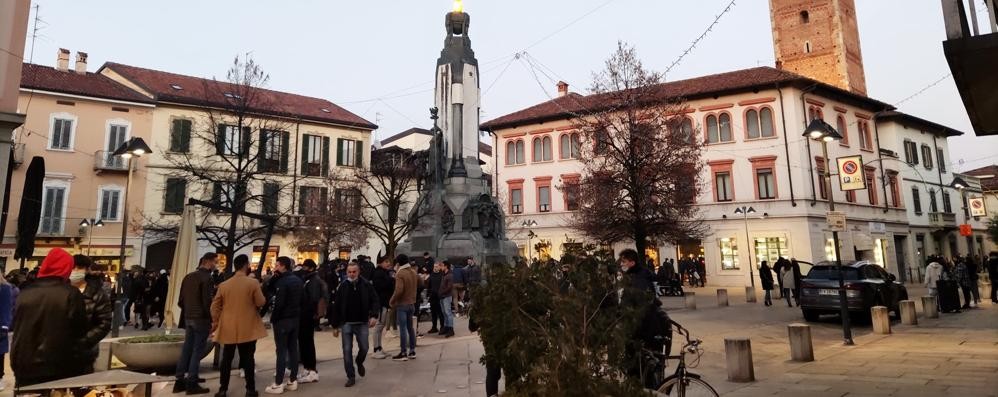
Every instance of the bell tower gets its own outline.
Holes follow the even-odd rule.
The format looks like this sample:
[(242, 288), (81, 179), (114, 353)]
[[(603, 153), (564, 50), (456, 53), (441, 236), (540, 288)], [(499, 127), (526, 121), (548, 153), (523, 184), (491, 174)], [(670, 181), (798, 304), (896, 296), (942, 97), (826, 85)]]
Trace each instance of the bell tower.
[(856, 11), (854, 0), (770, 0), (772, 26), (776, 64), (777, 68), (799, 74), (862, 95), (867, 95)]

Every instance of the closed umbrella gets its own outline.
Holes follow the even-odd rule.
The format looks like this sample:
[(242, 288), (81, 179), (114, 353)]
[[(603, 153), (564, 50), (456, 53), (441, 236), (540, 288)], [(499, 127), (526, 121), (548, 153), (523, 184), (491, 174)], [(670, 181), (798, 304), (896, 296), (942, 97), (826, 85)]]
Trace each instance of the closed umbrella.
[(195, 231), (195, 215), (193, 206), (186, 205), (183, 211), (175, 248), (171, 270), (171, 275), (166, 304), (166, 317), (167, 335), (173, 329), (176, 324), (174, 320), (174, 313), (178, 306), (179, 294), (183, 278), (195, 268), (198, 260), (197, 253), (197, 245)]
[(45, 163), (42, 157), (34, 156), (27, 170), (18, 218), (16, 236), (16, 245), (14, 259), (21, 259), (21, 268), (23, 268), (24, 260), (33, 256), (35, 240), (39, 225), (42, 206), (43, 185), (45, 174)]

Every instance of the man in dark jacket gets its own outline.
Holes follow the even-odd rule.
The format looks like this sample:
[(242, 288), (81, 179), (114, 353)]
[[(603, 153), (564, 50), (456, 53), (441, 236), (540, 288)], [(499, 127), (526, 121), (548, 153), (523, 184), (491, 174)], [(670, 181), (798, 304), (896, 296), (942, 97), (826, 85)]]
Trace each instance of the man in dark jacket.
[(326, 308), (328, 292), (328, 288), (317, 272), (317, 265), (312, 259), (306, 259), (296, 275), (304, 281), (304, 292), (302, 302), (302, 309), (300, 319), (298, 340), (301, 360), (305, 372), (299, 379), (299, 383), (311, 383), (318, 382), (319, 376), (317, 369), (317, 363), (315, 341), (315, 328), (319, 323), (319, 319), (326, 314)]
[(148, 307), (151, 300), (149, 294), (151, 287), (148, 277), (144, 272), (137, 270), (134, 274), (132, 285), (131, 299), (134, 301), (134, 313), (135, 311), (134, 325), (136, 329), (142, 328), (144, 331), (152, 327), (149, 321), (149, 314)]
[(185, 329), (185, 339), (180, 360), (177, 364), (175, 373), (176, 377), (173, 393), (185, 392), (189, 395), (209, 393), (209, 389), (203, 387), (198, 384), (200, 363), (211, 329), (211, 306), (214, 294), (214, 283), (211, 271), (217, 268), (218, 260), (218, 254), (208, 252), (202, 256), (197, 269), (184, 277), (178, 296), (178, 306), (181, 310), (180, 327)]
[[(381, 303), (373, 285), (368, 281), (360, 277), (360, 266), (351, 264), (347, 269), (347, 278), (338, 287), (335, 293), (334, 306), (330, 321), (334, 328), (334, 336), (338, 336), (342, 330), (342, 345), (345, 371), (347, 378), (346, 387), (353, 387), (356, 382), (356, 373), (363, 377), (367, 374), (364, 364), (368, 350), (369, 328), (374, 327), (379, 316)], [(355, 337), (358, 344), (358, 352), (355, 360), (353, 356), (353, 343)]]
[(357, 261), (360, 267), (361, 271), (361, 276), (367, 280), (371, 280), (375, 266), (368, 257), (363, 255), (358, 255)]
[(99, 353), (99, 342), (111, 331), (113, 312), (113, 304), (110, 296), (103, 288), (103, 279), (98, 275), (90, 275), (89, 271), (93, 264), (92, 260), (84, 255), (74, 255), (74, 268), (70, 274), (69, 280), (72, 286), (78, 288), (84, 297), (85, 310), (87, 321), (86, 335), (83, 342), (86, 353), (85, 359), (88, 364), (86, 368), (86, 373), (93, 373), (93, 363)]
[[(304, 287), (304, 283), (299, 277), (292, 273), (293, 263), (289, 257), (283, 256), (278, 258), (274, 267), (275, 274), (271, 281), (271, 288), (273, 292), (271, 318), (274, 334), (276, 353), (276, 371), (274, 383), (265, 390), (270, 394), (279, 394), (286, 390), (296, 390), (298, 386), (299, 353), (298, 344), (298, 336)], [(284, 381), (286, 369), (291, 370), (289, 383), (285, 386)]]
[[(428, 296), (431, 312), (431, 328), (427, 333), (432, 334), (439, 332), (438, 324), (443, 328), (444, 318), (441, 306), (441, 301), (440, 288), (443, 277), (443, 274), (440, 270), (440, 264), (434, 264), (431, 269), (427, 281)], [(447, 293), (450, 294), (450, 288)]]
[(373, 338), (374, 350), (373, 358), (377, 359), (384, 359), (388, 357), (382, 347), (382, 337), (384, 330), (389, 324), (389, 302), (394, 290), (394, 269), (391, 257), (386, 256), (379, 259), (378, 267), (374, 271), (371, 281), (379, 299), (378, 316), (378, 320), (374, 328), (374, 336)]
[(121, 273), (119, 282), (121, 287), (122, 295), (121, 300), (123, 301), (122, 305), (124, 324), (127, 324), (131, 322), (131, 315), (130, 317), (131, 308), (134, 303), (132, 299), (132, 283), (134, 279), (131, 272), (126, 271)]
[(65, 251), (55, 247), (43, 261), (35, 280), (21, 291), (16, 302), (13, 333), (17, 336), (13, 339), (11, 351), (11, 364), (16, 380), (16, 386), (21, 387), (85, 374), (90, 363), (85, 360), (88, 354), (83, 341), (88, 328), (83, 294), (68, 284), (68, 278), (74, 266), (73, 258)]
[(152, 300), (151, 311), (158, 317), (159, 321), (158, 327), (162, 327), (165, 319), (165, 308), (169, 287), (169, 276), (166, 270), (160, 270), (153, 284), (152, 293)]
[[(639, 378), (643, 377), (640, 362), (640, 352), (642, 347), (654, 351), (661, 351), (663, 340), (656, 337), (669, 337), (671, 333), (671, 328), (657, 321), (657, 316), (663, 312), (659, 310), (661, 303), (655, 296), (654, 291), (653, 276), (647, 268), (638, 264), (639, 257), (637, 252), (632, 249), (626, 249), (620, 253), (619, 262), (625, 278), (624, 287), (620, 301), (621, 307), (625, 310), (632, 311), (629, 315), (640, 316), (640, 321), (631, 340), (627, 347), (628, 362), (633, 364), (629, 375)], [(646, 383), (645, 387), (654, 386)], [(649, 381), (652, 379), (643, 379)]]
[(442, 320), (443, 326), (440, 332), (441, 335), (447, 338), (451, 337), (455, 335), (453, 327), (454, 317), (454, 313), (452, 308), (453, 290), (453, 275), (450, 270), (450, 264), (446, 261), (435, 266), (436, 273), (440, 279), (439, 285), (435, 288), (431, 287), (431, 291), (436, 291), (436, 294), (439, 298), (438, 304), (442, 309)]
[(993, 304), (998, 304), (998, 288), (996, 288), (996, 284), (998, 284), (998, 251), (993, 251), (989, 253), (989, 258), (987, 264), (987, 270), (989, 274), (989, 278), (991, 283), (991, 287), (990, 298)]

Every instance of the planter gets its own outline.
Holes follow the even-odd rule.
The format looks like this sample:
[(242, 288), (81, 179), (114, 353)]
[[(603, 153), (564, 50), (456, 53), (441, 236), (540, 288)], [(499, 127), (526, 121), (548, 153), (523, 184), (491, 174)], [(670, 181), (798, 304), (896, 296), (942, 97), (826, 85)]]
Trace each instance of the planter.
[[(175, 368), (182, 354), (184, 334), (177, 335), (158, 335), (137, 337), (122, 339), (112, 342), (112, 354), (130, 369), (147, 369), (154, 370)], [(205, 358), (212, 350), (213, 344), (208, 343), (201, 359)]]

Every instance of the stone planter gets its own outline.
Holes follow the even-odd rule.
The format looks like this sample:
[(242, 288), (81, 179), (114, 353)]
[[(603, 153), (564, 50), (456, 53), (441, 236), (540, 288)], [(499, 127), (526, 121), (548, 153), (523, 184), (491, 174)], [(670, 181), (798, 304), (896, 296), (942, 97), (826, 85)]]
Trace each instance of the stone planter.
[[(177, 335), (178, 339), (173, 339), (174, 335), (168, 336), (169, 340), (156, 341), (126, 342), (130, 339), (144, 339), (144, 337), (121, 339), (112, 342), (111, 350), (113, 355), (130, 369), (147, 369), (151, 370), (174, 369), (181, 356), (183, 347), (183, 335)], [(206, 346), (206, 351), (202, 354), (202, 359), (209, 355), (214, 345), (209, 342)]]

